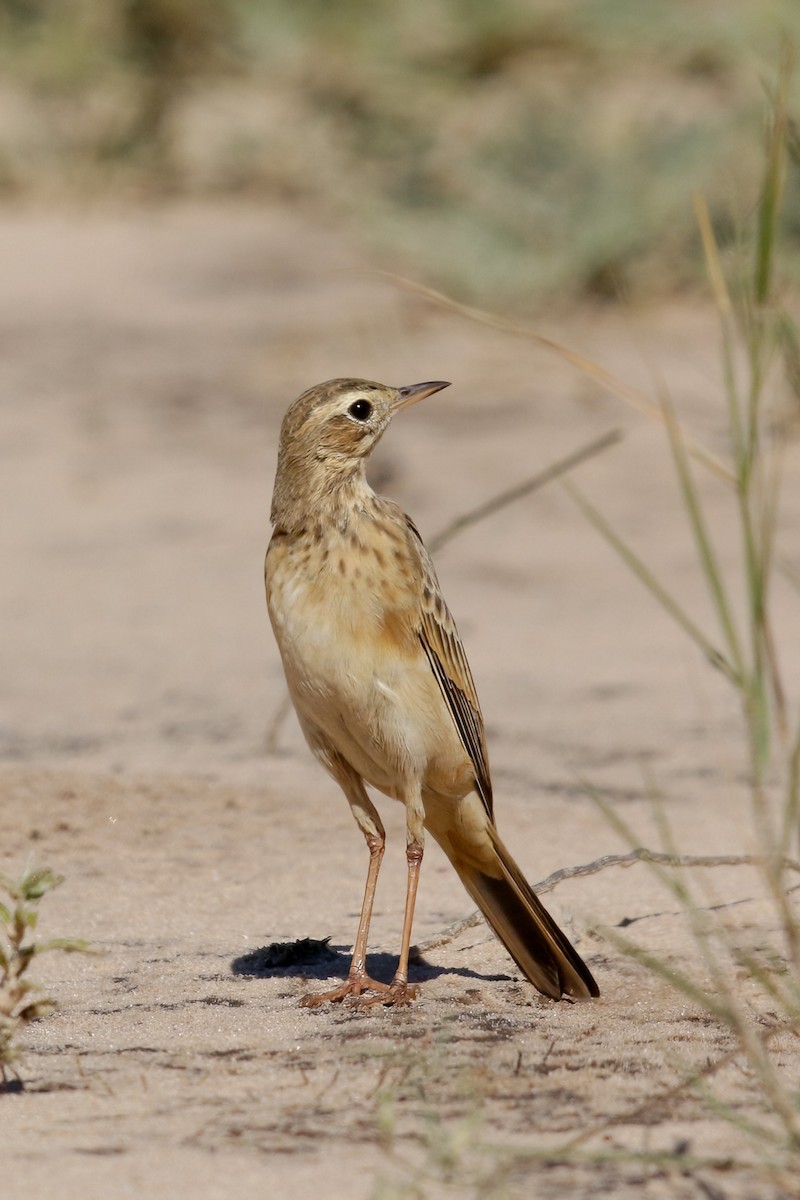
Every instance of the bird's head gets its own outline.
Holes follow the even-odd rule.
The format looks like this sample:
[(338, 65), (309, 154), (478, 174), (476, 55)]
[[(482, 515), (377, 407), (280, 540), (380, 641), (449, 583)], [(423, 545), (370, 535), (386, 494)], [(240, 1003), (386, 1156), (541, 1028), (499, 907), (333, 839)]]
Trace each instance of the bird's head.
[(273, 501), (273, 522), (283, 514), (279, 511), (305, 494), (305, 503), (312, 503), (347, 479), (362, 475), (364, 462), (397, 412), (448, 386), (444, 381), (426, 382), (399, 388), (359, 379), (336, 379), (312, 387), (296, 399), (287, 410), (281, 429), (275, 490)]
[(292, 457), (305, 455), (316, 460), (359, 459), (367, 457), (378, 441), (396, 412), (449, 385), (444, 381), (427, 382), (399, 388), (359, 379), (337, 379), (311, 387), (290, 405), (281, 427), (280, 452), (292, 451)]

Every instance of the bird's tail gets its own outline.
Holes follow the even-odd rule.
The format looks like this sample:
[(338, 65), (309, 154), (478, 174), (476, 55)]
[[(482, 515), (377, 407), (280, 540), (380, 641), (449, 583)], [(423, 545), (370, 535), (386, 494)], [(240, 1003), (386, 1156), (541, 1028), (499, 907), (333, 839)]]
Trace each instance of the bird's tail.
[(599, 988), (588, 968), (536, 895), (493, 828), (491, 834), (495, 850), (497, 872), (491, 874), (464, 860), (450, 847), (443, 845), (468, 892), (480, 909), (488, 923), (530, 982), (546, 996), (559, 1000), (565, 995), (575, 1000), (599, 996)]

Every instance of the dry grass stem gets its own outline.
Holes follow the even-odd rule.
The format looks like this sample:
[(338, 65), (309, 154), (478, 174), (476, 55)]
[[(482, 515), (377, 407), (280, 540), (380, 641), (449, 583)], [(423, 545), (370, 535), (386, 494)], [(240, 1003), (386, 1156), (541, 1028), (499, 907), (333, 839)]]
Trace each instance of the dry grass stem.
[(437, 552), (463, 530), (479, 522), (554, 480), (621, 441), (624, 435), (621, 430), (611, 430), (546, 467), (528, 479), (496, 495), (470, 511), (457, 517), (441, 531), (430, 539), (428, 544), (431, 552)]
[[(685, 1097), (686, 1093), (712, 1077), (721, 1070), (730, 1065), (742, 1054), (742, 1047), (738, 1044), (723, 1055), (707, 1063), (700, 1069), (689, 1074), (674, 1084), (658, 1092), (641, 1103), (625, 1111), (587, 1128), (564, 1144), (564, 1151), (571, 1151), (612, 1128), (640, 1121), (651, 1113)], [(777, 1025), (758, 1034), (765, 1045), (780, 1033), (795, 1032), (792, 1026)]]
[[(561, 868), (552, 873), (542, 881), (533, 885), (537, 894), (545, 894), (566, 880), (595, 874), (611, 866), (629, 867), (641, 862), (676, 868), (692, 867), (749, 866), (764, 868), (766, 864), (764, 857), (750, 855), (690, 855), (653, 851), (640, 846), (627, 854), (608, 854), (587, 864)], [(477, 910), (412, 949), (418, 959), (435, 949), (448, 944), (465, 931), (480, 925), (484, 919)], [(785, 856), (780, 862), (784, 869), (800, 873), (800, 861)]]
[[(621, 380), (595, 361), (554, 339), (487, 311), (459, 303), (443, 293), (412, 280), (389, 272), (373, 272), (393, 282), (397, 286), (419, 296), (432, 304), (472, 321), (515, 337), (531, 341), (575, 367), (605, 390), (623, 400), (631, 407), (656, 422), (663, 423), (664, 417), (660, 407), (649, 399), (645, 393)], [(735, 477), (730, 467), (685, 431), (683, 435), (688, 452), (728, 485), (735, 485)]]

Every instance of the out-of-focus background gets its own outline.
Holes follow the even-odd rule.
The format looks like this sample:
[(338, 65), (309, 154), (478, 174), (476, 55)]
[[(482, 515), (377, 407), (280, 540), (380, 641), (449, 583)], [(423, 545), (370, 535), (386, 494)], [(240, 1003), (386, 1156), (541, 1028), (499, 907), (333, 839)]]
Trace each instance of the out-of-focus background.
[[(127, 1195), (415, 1200), (595, 1200), (794, 1200), (797, 1194), (800, 934), (777, 863), (793, 847), (799, 806), (800, 342), (792, 318), (800, 260), (795, 80), (786, 63), (800, 28), (798, 0), (0, 0), (0, 952), (7, 876), (44, 864), (66, 878), (26, 937), (85, 937), (104, 954), (27, 960), (61, 1009), (24, 1032), (23, 1088), (0, 1089), (3, 1200), (87, 1200)], [(462, 531), (434, 554), (440, 581), (465, 643), (485, 715), (500, 832), (530, 880), (642, 845), (710, 856), (751, 854), (772, 822), (768, 873), (733, 865), (678, 875), (671, 889), (642, 865), (563, 878), (545, 901), (596, 974), (604, 997), (591, 1006), (541, 1003), (483, 925), (439, 946), (413, 971), (422, 997), (408, 1012), (300, 1009), (299, 997), (346, 970), (363, 890), (366, 851), (340, 790), (312, 759), (292, 714), (265, 609), (262, 571), (279, 426), (288, 402), (310, 385), (343, 374), (403, 385), (433, 377), (454, 385), (396, 420), (370, 462), (371, 481), (409, 511), (427, 541), (480, 503), (601, 437), (607, 448), (569, 474), (596, 513), (553, 483)], [(371, 932), (370, 967), (380, 979), (394, 970), (406, 873), (402, 806), (378, 798), (389, 835)], [(439, 850), (427, 846), (413, 932), (420, 942), (466, 914), (471, 903)], [(332, 957), (254, 976), (239, 969), (250, 950), (330, 935)], [(599, 534), (605, 520), (674, 600), (671, 617)], [(692, 194), (704, 194), (720, 253), (714, 290), (708, 284)], [(665, 396), (694, 441), (665, 436)], [(398, 284), (398, 275), (447, 293), (460, 308)], [(645, 962), (619, 948), (620, 930), (647, 950)], [(489, 328), (465, 304), (502, 316)]]
[[(0, 0), (0, 191), (9, 199), (199, 195), (276, 197), (345, 224), (392, 266), (483, 304), (523, 307), (627, 291), (651, 297), (698, 281), (700, 256), (689, 197), (696, 189), (706, 193), (722, 247), (732, 248), (757, 197), (763, 126), (782, 38), (800, 38), (800, 11), (793, 0), (436, 0), (33, 0)], [(800, 225), (800, 202), (794, 196), (785, 218), (792, 248)]]

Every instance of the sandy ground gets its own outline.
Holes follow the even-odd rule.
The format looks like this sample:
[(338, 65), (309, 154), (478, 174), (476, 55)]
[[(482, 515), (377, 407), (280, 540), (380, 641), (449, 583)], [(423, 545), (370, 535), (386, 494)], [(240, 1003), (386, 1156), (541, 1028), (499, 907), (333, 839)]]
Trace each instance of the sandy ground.
[[(602, 1000), (573, 1007), (540, 999), (484, 927), (470, 929), (414, 967), (423, 995), (409, 1011), (302, 1010), (296, 1002), (318, 980), (345, 972), (366, 868), (364, 847), (339, 791), (312, 762), (292, 716), (282, 721), (283, 679), (265, 614), (261, 576), (278, 426), (287, 402), (312, 382), (347, 373), (401, 384), (446, 377), (454, 386), (396, 421), (375, 458), (373, 480), (402, 503), (429, 539), (458, 514), (608, 429), (623, 429), (623, 443), (576, 471), (576, 478), (710, 629), (709, 605), (696, 572), (660, 430), (541, 349), (442, 313), (363, 270), (366, 261), (335, 232), (284, 210), (182, 207), (132, 212), (3, 211), (0, 215), (0, 492), (3, 571), (0, 575), (0, 870), (15, 875), (29, 859), (67, 878), (42, 909), (42, 934), (86, 937), (102, 956), (42, 958), (35, 971), (61, 1008), (27, 1032), (22, 1089), (2, 1094), (3, 1197), (199, 1196), (214, 1197), (597, 1196), (768, 1198), (797, 1192), (729, 1117), (771, 1124), (754, 1080), (719, 1023), (623, 955), (601, 931), (615, 925), (702, 984), (709, 980), (675, 900), (643, 865), (562, 883), (547, 899), (601, 982)], [(678, 847), (685, 852), (740, 853), (753, 849), (737, 708), (723, 681), (682, 638), (555, 484), (462, 534), (438, 554), (439, 576), (469, 652), (486, 716), (501, 831), (531, 879), (626, 848), (581, 785), (589, 779), (647, 844), (658, 846), (652, 793), (660, 793)], [(724, 449), (713, 313), (689, 307), (643, 314), (635, 326), (616, 312), (553, 315), (545, 331), (594, 356), (633, 385), (664, 377), (682, 411), (714, 450)], [(778, 944), (777, 919), (754, 870), (729, 868), (694, 874), (699, 894), (750, 948)], [(399, 937), (404, 879), (402, 812), (384, 803), (390, 839), (372, 934), (374, 972), (389, 977)], [(426, 855), (415, 935), (422, 942), (471, 909), (454, 875), (434, 847)], [(332, 937), (329, 961), (252, 975), (241, 958), (268, 942)], [(738, 552), (726, 488), (703, 483), (731, 568)], [(795, 595), (779, 586), (774, 597), (795, 679), (800, 671)], [(798, 446), (788, 453), (785, 529), (800, 519)], [(700, 1068), (727, 1115), (676, 1084)], [(739, 992), (761, 1028), (774, 1017), (744, 976)], [(780, 1069), (798, 1077), (797, 1042), (774, 1040)], [(585, 1134), (567, 1162), (562, 1147)]]

